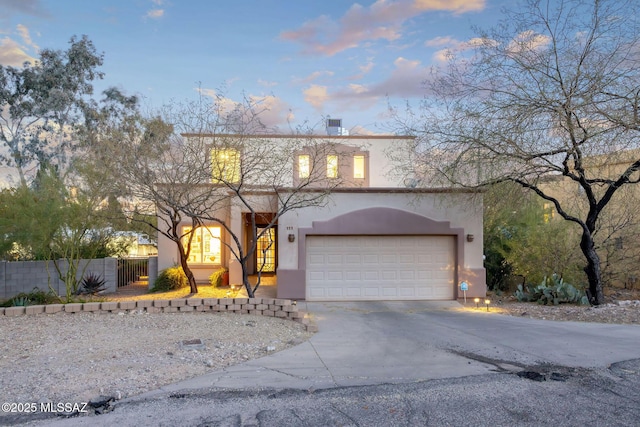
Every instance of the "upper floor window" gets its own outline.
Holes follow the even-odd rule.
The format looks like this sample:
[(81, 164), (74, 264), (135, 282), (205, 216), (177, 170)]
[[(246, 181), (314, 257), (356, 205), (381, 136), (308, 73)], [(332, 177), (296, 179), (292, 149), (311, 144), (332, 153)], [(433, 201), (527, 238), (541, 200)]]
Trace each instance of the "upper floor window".
[(330, 178), (337, 178), (338, 176), (338, 156), (336, 155), (328, 155), (327, 158), (327, 177)]
[(240, 154), (238, 150), (232, 149), (216, 149), (212, 151), (212, 169), (213, 177), (212, 175), (213, 182), (235, 183), (239, 182), (241, 173)]
[(298, 174), (299, 178), (309, 178), (310, 174), (310, 156), (308, 155), (300, 155), (298, 158)]
[(204, 226), (198, 227), (194, 229), (188, 225), (182, 228), (183, 237), (182, 241), (185, 248), (188, 243), (189, 237), (193, 233), (188, 261), (190, 263), (221, 264), (221, 228), (218, 226), (212, 226), (208, 227)]
[(365, 177), (365, 156), (363, 155), (354, 155), (353, 160), (353, 175), (354, 179), (364, 179)]

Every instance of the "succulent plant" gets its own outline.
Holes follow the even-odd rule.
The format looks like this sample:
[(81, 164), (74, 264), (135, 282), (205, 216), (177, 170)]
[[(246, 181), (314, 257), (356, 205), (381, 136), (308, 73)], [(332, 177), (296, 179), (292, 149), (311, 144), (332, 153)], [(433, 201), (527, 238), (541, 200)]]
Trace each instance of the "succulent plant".
[(101, 292), (105, 290), (105, 286), (106, 282), (101, 276), (93, 273), (90, 273), (84, 277), (81, 284), (80, 293), (94, 295)]

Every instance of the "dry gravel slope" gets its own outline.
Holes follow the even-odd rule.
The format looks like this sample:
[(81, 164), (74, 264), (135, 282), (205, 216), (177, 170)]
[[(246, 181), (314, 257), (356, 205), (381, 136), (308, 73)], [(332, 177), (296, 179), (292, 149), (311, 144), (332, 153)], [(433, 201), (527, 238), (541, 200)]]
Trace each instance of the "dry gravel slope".
[[(120, 398), (135, 395), (175, 382), (266, 355), (270, 352), (279, 351), (308, 339), (312, 334), (306, 332), (302, 324), (277, 318), (226, 313), (188, 313), (154, 314), (134, 312), (128, 314), (105, 314), (83, 313), (8, 317), (0, 315), (0, 402), (84, 402), (102, 395)], [(200, 339), (206, 344), (203, 350), (181, 349), (180, 341)]]

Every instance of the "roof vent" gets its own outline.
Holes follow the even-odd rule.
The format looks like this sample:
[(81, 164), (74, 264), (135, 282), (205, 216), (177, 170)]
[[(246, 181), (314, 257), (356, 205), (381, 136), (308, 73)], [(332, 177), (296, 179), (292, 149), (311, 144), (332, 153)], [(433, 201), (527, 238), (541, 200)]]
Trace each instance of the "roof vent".
[(344, 136), (349, 135), (349, 131), (342, 127), (342, 119), (334, 119), (328, 118), (326, 122), (326, 131), (329, 136)]

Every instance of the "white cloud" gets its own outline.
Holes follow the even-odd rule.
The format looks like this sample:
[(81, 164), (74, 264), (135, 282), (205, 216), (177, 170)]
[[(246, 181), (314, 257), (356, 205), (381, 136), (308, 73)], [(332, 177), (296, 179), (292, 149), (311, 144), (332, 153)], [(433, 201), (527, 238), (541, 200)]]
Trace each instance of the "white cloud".
[(272, 87), (277, 86), (278, 84), (277, 82), (262, 80), (264, 79), (258, 79), (257, 83), (261, 86), (269, 88)]
[(0, 64), (10, 66), (21, 67), (26, 62), (35, 63), (35, 58), (26, 53), (23, 47), (11, 38), (7, 37), (0, 40)]
[(249, 98), (251, 103), (259, 107), (259, 120), (268, 128), (281, 128), (293, 121), (295, 117), (289, 105), (284, 101), (282, 99), (272, 95), (266, 96), (250, 96)]
[(151, 9), (146, 13), (145, 18), (152, 19), (159, 19), (163, 17), (165, 12), (164, 9)]
[(358, 66), (358, 68), (360, 72), (347, 78), (350, 80), (359, 80), (363, 78), (366, 74), (370, 73), (374, 66), (373, 60), (369, 60), (366, 64)]
[(223, 116), (228, 116), (232, 114), (238, 114), (250, 121), (249, 109), (253, 113), (258, 113), (257, 119), (267, 128), (272, 129), (287, 128), (294, 119), (294, 115), (289, 105), (280, 98), (273, 95), (250, 95), (245, 97), (244, 101), (237, 101), (219, 94), (216, 90), (210, 89), (197, 88), (196, 90), (203, 95), (213, 98), (219, 112)]
[(369, 135), (367, 136), (376, 135), (384, 135), (388, 133), (385, 133), (375, 132), (360, 125), (352, 126), (349, 130), (350, 135)]
[(310, 104), (319, 111), (326, 111), (334, 108), (341, 109), (353, 108), (362, 109), (370, 108), (382, 99), (388, 96), (407, 98), (420, 97), (425, 94), (424, 82), (428, 76), (428, 69), (419, 61), (399, 57), (394, 62), (394, 68), (388, 78), (376, 84), (369, 85), (363, 84), (350, 84), (342, 88), (329, 92), (327, 86), (312, 85), (303, 92), (305, 101)]
[(516, 36), (508, 46), (508, 51), (514, 53), (520, 53), (528, 51), (535, 51), (546, 45), (550, 42), (550, 38), (548, 36), (536, 33), (532, 30), (528, 30), (521, 33)]
[(303, 91), (304, 100), (318, 110), (322, 110), (324, 104), (329, 98), (327, 90), (327, 86), (312, 85)]
[(428, 47), (435, 47), (448, 46), (455, 45), (460, 43), (461, 42), (449, 36), (440, 36), (433, 39), (427, 40), (424, 44)]
[(350, 85), (349, 90), (335, 95), (342, 98), (377, 98), (387, 96), (414, 97), (422, 91), (423, 87), (423, 83), (427, 76), (427, 69), (422, 65), (420, 61), (399, 57), (394, 62), (395, 67), (387, 79), (379, 83), (372, 85)]
[(495, 44), (495, 41), (481, 38), (472, 38), (466, 41), (461, 41), (451, 37), (439, 37), (432, 39), (425, 42), (425, 46), (430, 47), (440, 47), (444, 46), (444, 48), (439, 50), (434, 53), (433, 58), (435, 62), (446, 62), (455, 56), (465, 52), (470, 51), (483, 45)]
[(402, 37), (403, 25), (409, 19), (420, 14), (433, 11), (446, 11), (456, 14), (483, 10), (485, 6), (485, 0), (401, 0), (394, 1), (378, 0), (369, 7), (364, 7), (357, 3), (353, 4), (349, 9), (337, 22), (325, 15), (304, 23), (299, 29), (282, 32), (280, 36), (282, 39), (300, 43), (304, 46), (303, 52), (331, 56), (344, 50), (356, 47), (363, 43), (378, 40), (396, 41)]
[(23, 40), (23, 41), (26, 45), (38, 50), (39, 48), (32, 40), (29, 31), (27, 27), (21, 24), (17, 24), (17, 31)]
[(321, 78), (325, 76), (329, 77), (334, 75), (335, 73), (334, 72), (325, 70), (326, 71), (317, 71), (313, 72), (307, 76), (299, 79), (294, 79), (293, 82), (295, 84), (308, 84)]

